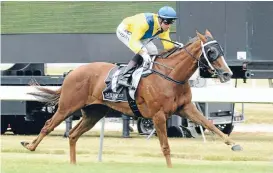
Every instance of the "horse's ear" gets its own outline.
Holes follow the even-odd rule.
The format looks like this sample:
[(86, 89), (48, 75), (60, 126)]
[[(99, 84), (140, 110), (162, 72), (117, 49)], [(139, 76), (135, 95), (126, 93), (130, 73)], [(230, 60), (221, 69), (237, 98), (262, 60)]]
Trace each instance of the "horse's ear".
[(196, 33), (198, 37), (199, 37), (202, 42), (206, 42), (206, 40), (205, 36), (201, 34), (196, 30)]
[(205, 34), (207, 36), (211, 37), (213, 40), (213, 37), (208, 29), (206, 29)]
[(201, 35), (203, 35), (199, 33), (197, 29), (196, 32), (196, 33), (198, 37)]

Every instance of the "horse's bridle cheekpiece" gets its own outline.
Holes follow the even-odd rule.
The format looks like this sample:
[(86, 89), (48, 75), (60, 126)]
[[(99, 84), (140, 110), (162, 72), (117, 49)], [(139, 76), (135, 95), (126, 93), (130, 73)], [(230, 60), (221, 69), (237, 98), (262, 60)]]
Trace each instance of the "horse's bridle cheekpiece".
[[(168, 56), (169, 56), (178, 50), (183, 49), (193, 58), (197, 60), (199, 68), (200, 67), (205, 67), (212, 70), (210, 73), (212, 73), (212, 75), (221, 75), (221, 71), (217, 69), (216, 69), (210, 64), (215, 61), (219, 58), (219, 57), (224, 55), (222, 47), (219, 44), (216, 40), (212, 40), (211, 38), (207, 37), (207, 38), (209, 41), (204, 44), (201, 40), (201, 45), (202, 53), (199, 58), (199, 59), (195, 57), (185, 48), (191, 44), (186, 45), (182, 47), (177, 47), (168, 54)], [(163, 77), (168, 80), (173, 82), (177, 84), (184, 84), (187, 82), (183, 81), (178, 81), (171, 78), (162, 73), (155, 70), (151, 69), (152, 72), (157, 74)], [(180, 46), (178, 43), (168, 40), (160, 38), (152, 38), (152, 39), (147, 42), (149, 42), (153, 40), (154, 39), (158, 39), (172, 43), (176, 45)], [(206, 62), (205, 63), (200, 59), (204, 58)]]

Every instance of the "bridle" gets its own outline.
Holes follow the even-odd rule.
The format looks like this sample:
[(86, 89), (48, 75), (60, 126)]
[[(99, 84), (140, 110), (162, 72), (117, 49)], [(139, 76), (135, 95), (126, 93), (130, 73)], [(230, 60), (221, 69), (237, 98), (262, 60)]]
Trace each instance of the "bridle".
[[(210, 37), (206, 37), (209, 41), (204, 44), (201, 40), (201, 45), (202, 53), (199, 58), (196, 58), (192, 53), (187, 50), (187, 47), (191, 44), (188, 44), (182, 47), (177, 47), (169, 52), (167, 57), (166, 58), (177, 51), (183, 49), (194, 59), (198, 62), (198, 66), (200, 67), (204, 67), (211, 70), (209, 72), (213, 75), (217, 76), (218, 75), (222, 75), (222, 74), (221, 70), (213, 67), (211, 63), (214, 61), (216, 61), (219, 57), (224, 55), (223, 50), (219, 44), (216, 40), (212, 40)], [(151, 70), (152, 72), (159, 75), (164, 78), (177, 84), (184, 84), (187, 82), (185, 81), (178, 81), (174, 79), (173, 79), (166, 75), (156, 70), (152, 69)], [(158, 39), (172, 43), (176, 45), (180, 45), (178, 43), (168, 40), (160, 38), (152, 38), (149, 42), (154, 39)], [(155, 62), (151, 62), (162, 66), (166, 67), (166, 65), (159, 63)], [(202, 61), (204, 58), (205, 62)]]

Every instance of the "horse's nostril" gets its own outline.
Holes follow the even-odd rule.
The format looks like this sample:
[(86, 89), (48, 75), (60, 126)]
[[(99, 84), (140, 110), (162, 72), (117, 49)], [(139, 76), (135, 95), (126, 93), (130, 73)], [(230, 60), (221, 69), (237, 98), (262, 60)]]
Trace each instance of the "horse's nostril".
[(231, 77), (233, 75), (229, 73), (223, 73), (223, 76), (227, 77)]
[(223, 76), (224, 80), (229, 81), (231, 78), (232, 74), (230, 73), (223, 73)]

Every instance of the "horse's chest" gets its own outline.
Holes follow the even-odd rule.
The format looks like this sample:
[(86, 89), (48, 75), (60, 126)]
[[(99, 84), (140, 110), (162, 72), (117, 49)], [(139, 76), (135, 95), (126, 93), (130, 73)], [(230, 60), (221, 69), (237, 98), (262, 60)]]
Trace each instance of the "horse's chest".
[(158, 93), (156, 97), (152, 100), (153, 106), (153, 107), (157, 107), (159, 109), (163, 109), (165, 113), (169, 113), (174, 112), (177, 108), (178, 104), (177, 100), (177, 96), (173, 95), (175, 94)]
[(166, 114), (170, 114), (174, 113), (177, 109), (179, 107), (183, 104), (185, 103), (185, 101), (184, 94), (183, 94), (177, 90), (178, 89), (167, 87), (169, 88), (162, 89), (162, 87), (156, 87), (158, 88), (152, 87), (148, 87), (146, 84), (146, 88), (142, 88), (141, 87), (142, 91), (147, 91), (142, 93), (142, 97), (144, 101), (145, 104), (150, 111), (151, 114), (153, 114), (161, 110), (163, 110)]
[(190, 102), (191, 100), (191, 95), (189, 93), (185, 93), (186, 92), (182, 93), (175, 93), (171, 96), (165, 96), (167, 95), (162, 96), (163, 102), (162, 106), (167, 114), (167, 112), (171, 114), (172, 114), (177, 111), (177, 109), (181, 108), (184, 105)]

